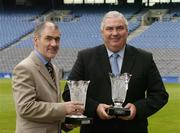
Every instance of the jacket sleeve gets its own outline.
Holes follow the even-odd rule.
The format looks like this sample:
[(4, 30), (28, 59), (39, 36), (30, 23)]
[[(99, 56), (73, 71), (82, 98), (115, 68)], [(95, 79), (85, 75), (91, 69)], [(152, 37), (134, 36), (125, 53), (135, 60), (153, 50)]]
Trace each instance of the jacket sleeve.
[(21, 65), (17, 65), (13, 71), (12, 85), (13, 87), (13, 94), (16, 107), (16, 111), (18, 115), (25, 119), (38, 122), (42, 122), (49, 123), (61, 120), (63, 120), (66, 114), (65, 110), (64, 103), (49, 102), (50, 101), (42, 100), (38, 99), (37, 95), (36, 86), (35, 80), (31, 71), (32, 68), (25, 65), (19, 64)]
[(134, 103), (137, 109), (137, 117), (141, 119), (147, 118), (149, 116), (153, 114), (162, 108), (168, 101), (168, 94), (165, 89), (162, 79), (154, 61), (151, 54), (150, 59), (150, 61), (148, 65), (148, 70), (146, 74), (147, 74), (147, 88), (146, 97), (143, 99), (139, 100)]

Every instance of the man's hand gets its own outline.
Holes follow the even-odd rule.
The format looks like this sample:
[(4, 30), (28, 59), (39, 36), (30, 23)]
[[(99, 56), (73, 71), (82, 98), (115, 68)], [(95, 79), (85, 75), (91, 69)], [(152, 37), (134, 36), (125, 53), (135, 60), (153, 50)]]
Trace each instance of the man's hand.
[(105, 120), (113, 118), (114, 117), (110, 116), (106, 113), (106, 109), (112, 106), (105, 104), (99, 104), (96, 110), (97, 113), (100, 119)]
[(136, 115), (136, 108), (134, 104), (130, 103), (129, 103), (123, 108), (129, 108), (130, 110), (130, 115), (128, 116), (119, 116), (117, 117), (123, 120), (130, 120), (134, 119), (134, 118)]
[(84, 112), (84, 108), (82, 103), (73, 101), (68, 101), (70, 102), (65, 102), (65, 107), (67, 116), (68, 115), (81, 114)]

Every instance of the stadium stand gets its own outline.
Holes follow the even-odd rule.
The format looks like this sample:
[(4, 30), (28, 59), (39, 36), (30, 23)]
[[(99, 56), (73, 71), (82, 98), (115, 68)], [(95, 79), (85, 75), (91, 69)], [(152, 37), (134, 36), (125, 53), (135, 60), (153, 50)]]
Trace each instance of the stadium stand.
[[(1, 67), (0, 73), (7, 75), (7, 73), (11, 74), (12, 69), (16, 64), (28, 55), (33, 48), (32, 37), (32, 32), (33, 28), (37, 22), (35, 21), (42, 21), (38, 18), (47, 18), (56, 20), (62, 31), (61, 47), (60, 51), (54, 61), (55, 64), (61, 68), (63, 68), (65, 72), (69, 72), (76, 59), (77, 52), (82, 49), (95, 46), (102, 44), (102, 39), (100, 33), (100, 23), (101, 19), (105, 12), (112, 10), (118, 10), (124, 13), (129, 22), (129, 30), (130, 34), (128, 40), (128, 44), (151, 51), (153, 53), (155, 61), (156, 62), (162, 76), (180, 76), (180, 59), (178, 59), (180, 52), (180, 40), (179, 33), (180, 23), (177, 15), (171, 15), (174, 12), (178, 13), (179, 9), (175, 10), (167, 7), (168, 11), (163, 17), (162, 21), (153, 22), (147, 26), (142, 24), (144, 16), (149, 12), (149, 9), (140, 9), (134, 8), (131, 4), (128, 8), (117, 6), (108, 6), (100, 5), (92, 7), (88, 5), (86, 5), (80, 8), (80, 5), (72, 6), (64, 6), (58, 9), (54, 10), (50, 10), (42, 14), (42, 11), (46, 9), (44, 9), (30, 15), (22, 15), (23, 17), (18, 18), (19, 14), (17, 12), (13, 16), (15, 17), (9, 17), (8, 13), (0, 14), (0, 19), (5, 18), (9, 21), (6, 26), (2, 28), (3, 32), (0, 31), (0, 34), (3, 34), (3, 38), (0, 38), (0, 44), (4, 45), (0, 52), (0, 69)], [(54, 13), (59, 13), (59, 11), (61, 15), (53, 18)], [(3, 19), (3, 21), (0, 21), (4, 26), (6, 21)], [(17, 29), (12, 26), (17, 23)], [(6, 42), (5, 38), (10, 41), (8, 43), (4, 43)], [(167, 16), (170, 16), (168, 20)], [(137, 30), (139, 32), (137, 35)], [(157, 8), (157, 5), (154, 6)]]
[(176, 76), (180, 74), (180, 58), (179, 60), (180, 52), (180, 33), (179, 29), (180, 27), (180, 23), (179, 21), (175, 22), (170, 21), (168, 22), (155, 22), (145, 31), (140, 35), (130, 41), (129, 40), (129, 44), (133, 45), (140, 48), (146, 49), (154, 54), (155, 60), (159, 68), (162, 75), (165, 76)]
[[(84, 9), (79, 10), (75, 10), (71, 9), (71, 15), (77, 16), (79, 17), (79, 21), (74, 20), (69, 22), (65, 21), (58, 21), (58, 23), (62, 30), (62, 35), (61, 48), (60, 53), (55, 60), (55, 64), (62, 68), (66, 71), (70, 71), (74, 62), (76, 58), (77, 52), (81, 49), (96, 46), (102, 43), (102, 41), (100, 33), (100, 22), (103, 15), (107, 10), (108, 12), (108, 7), (104, 8), (105, 7), (101, 8), (94, 7), (97, 9), (95, 13), (93, 8), (93, 10), (89, 9), (88, 11), (84, 5)], [(18, 41), (16, 44), (8, 48), (3, 50), (0, 54), (3, 59), (1, 59), (6, 65), (1, 66), (1, 72), (11, 72), (15, 64), (16, 64), (21, 60), (26, 57), (33, 48), (32, 35), (31, 33), (30, 35), (23, 40)], [(134, 19), (132, 23), (130, 20), (129, 26), (131, 31), (135, 30), (140, 24), (140, 21), (136, 21)], [(130, 19), (131, 16), (137, 12), (137, 9), (133, 8), (132, 10), (131, 7), (128, 11), (127, 8), (124, 12), (129, 19)], [(19, 40), (16, 33), (12, 34)], [(22, 27), (19, 27), (19, 29), (22, 33)], [(115, 5), (114, 10), (118, 7), (116, 6)], [(25, 26), (27, 30), (29, 28)], [(65, 9), (68, 10), (69, 7)], [(119, 8), (122, 10), (124, 9)]]
[(24, 8), (20, 7), (22, 8), (12, 9), (7, 9), (0, 12), (0, 24), (1, 28), (0, 33), (1, 36), (0, 41), (0, 50), (1, 50), (13, 44), (19, 40), (24, 36), (25, 36), (29, 33), (33, 31), (33, 29), (35, 26), (36, 22), (36, 18), (38, 18), (45, 10), (45, 9), (40, 7), (35, 9), (29, 8)]

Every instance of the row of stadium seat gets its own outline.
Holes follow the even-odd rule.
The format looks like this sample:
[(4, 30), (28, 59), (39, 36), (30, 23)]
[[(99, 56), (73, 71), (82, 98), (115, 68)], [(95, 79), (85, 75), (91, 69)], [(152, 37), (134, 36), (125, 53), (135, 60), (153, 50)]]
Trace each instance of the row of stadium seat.
[[(179, 43), (179, 32), (175, 29), (180, 29), (178, 22), (156, 22), (148, 29), (143, 33), (139, 36), (131, 40), (128, 44), (138, 47), (143, 48), (147, 50), (153, 52), (155, 60), (162, 76), (170, 75), (174, 76), (175, 75), (180, 75), (180, 59), (177, 58), (180, 56)], [(54, 62), (59, 68), (63, 68), (66, 71), (70, 71), (76, 59), (78, 51), (84, 48), (91, 47), (98, 45), (102, 43), (102, 39), (100, 33), (100, 25), (102, 14), (96, 16), (95, 12), (90, 15), (91, 17), (83, 16), (83, 14), (79, 15), (79, 20), (74, 20), (70, 22), (58, 22), (62, 30), (61, 49), (54, 61)], [(2, 63), (0, 64), (1, 72), (11, 72), (14, 66), (20, 61), (27, 56), (33, 48), (32, 36), (28, 36), (27, 39), (19, 41), (15, 46), (10, 47), (9, 49), (5, 49), (0, 52), (1, 59), (0, 60)], [(135, 30), (140, 24), (141, 16), (137, 16), (138, 19), (129, 20), (129, 29), (131, 30), (133, 26)], [(71, 14), (74, 14), (74, 10), (72, 10)], [(97, 17), (92, 17), (92, 14)]]
[(180, 21), (175, 22), (171, 22), (171, 21), (169, 22), (156, 22), (151, 25), (150, 28), (149, 28), (139, 36), (131, 40), (129, 43), (136, 46), (143, 48), (147, 47), (150, 48), (180, 48), (180, 30)]

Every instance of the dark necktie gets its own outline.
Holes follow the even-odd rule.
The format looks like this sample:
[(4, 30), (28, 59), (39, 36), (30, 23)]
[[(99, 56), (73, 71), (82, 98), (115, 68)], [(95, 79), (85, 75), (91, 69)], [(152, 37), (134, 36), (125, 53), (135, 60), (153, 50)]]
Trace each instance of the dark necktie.
[(52, 79), (54, 82), (55, 84), (55, 79), (54, 70), (52, 65), (51, 62), (48, 62), (46, 65), (46, 67), (49, 73), (52, 78)]

